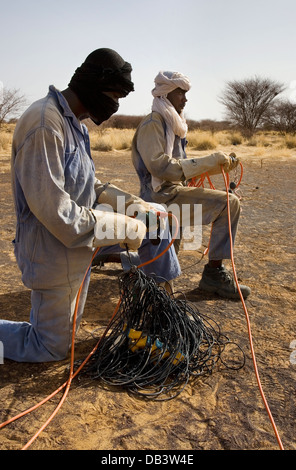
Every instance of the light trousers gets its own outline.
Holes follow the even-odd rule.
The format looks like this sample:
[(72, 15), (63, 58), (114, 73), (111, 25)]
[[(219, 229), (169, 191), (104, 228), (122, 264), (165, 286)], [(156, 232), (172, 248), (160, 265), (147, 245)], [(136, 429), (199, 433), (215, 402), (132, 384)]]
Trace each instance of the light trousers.
[[(76, 331), (79, 326), (86, 300), (90, 278), (90, 269), (87, 271), (93, 253), (91, 249), (85, 247), (72, 249), (66, 247), (56, 239), (39, 223), (34, 227), (30, 224), (24, 223), (19, 229), (19, 234), (16, 240), (15, 252), (25, 286), (31, 289), (31, 308), (29, 321), (16, 321), (0, 320), (0, 340), (3, 344), (4, 357), (18, 362), (44, 362), (61, 360), (67, 357), (71, 344), (74, 313), (78, 291), (87, 272), (80, 298), (76, 322)], [(173, 245), (162, 257), (142, 268), (145, 274), (154, 275), (161, 282), (164, 278), (169, 281), (180, 275), (180, 268)], [(140, 263), (153, 259), (165, 250), (170, 240), (164, 238), (157, 247), (151, 243), (149, 239), (145, 239), (138, 251)], [(118, 245), (102, 248), (102, 253), (124, 251)], [(24, 318), (24, 312), (20, 310), (20, 315)], [(98, 313), (101, 308), (98, 304)]]
[[(212, 230), (208, 256), (210, 260), (222, 260), (231, 258), (229, 230), (227, 203), (227, 195), (225, 191), (215, 190), (204, 188), (185, 187), (180, 185), (172, 186), (165, 187), (158, 193), (154, 192), (149, 194), (149, 199), (161, 204), (165, 204), (168, 209), (174, 205), (178, 206), (180, 210), (180, 224), (181, 228), (183, 218), (182, 209), (188, 211), (188, 206), (190, 209), (190, 224), (194, 225), (194, 206), (199, 205), (201, 209), (201, 221), (202, 225), (207, 225), (212, 224)], [(234, 194), (230, 193), (229, 195), (231, 226), (231, 232), (234, 243), (237, 231), (240, 214), (240, 201)], [(140, 195), (145, 199), (145, 194)]]

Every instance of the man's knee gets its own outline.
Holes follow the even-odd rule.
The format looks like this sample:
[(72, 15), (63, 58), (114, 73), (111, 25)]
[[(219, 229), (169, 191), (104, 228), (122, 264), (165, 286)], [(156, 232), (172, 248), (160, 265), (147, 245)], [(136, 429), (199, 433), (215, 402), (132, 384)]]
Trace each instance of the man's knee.
[(229, 197), (230, 209), (233, 214), (239, 214), (240, 212), (240, 201), (237, 196), (231, 193), (229, 193)]
[(43, 344), (43, 351), (41, 354), (41, 358), (43, 355), (44, 359), (44, 362), (53, 361), (60, 361), (66, 359), (69, 353), (70, 347), (68, 341), (64, 339), (58, 338), (55, 341), (51, 338), (49, 342), (44, 341)]
[(68, 355), (70, 347), (70, 331), (53, 331), (51, 328), (39, 330), (39, 328), (31, 326), (30, 332), (27, 338), (27, 348), (29, 352), (31, 350), (36, 352), (36, 362), (48, 362), (64, 360)]

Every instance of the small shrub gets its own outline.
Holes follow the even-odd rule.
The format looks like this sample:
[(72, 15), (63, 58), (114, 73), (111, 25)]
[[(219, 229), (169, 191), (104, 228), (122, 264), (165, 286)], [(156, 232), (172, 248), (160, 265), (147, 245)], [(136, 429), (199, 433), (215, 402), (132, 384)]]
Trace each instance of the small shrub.
[(202, 132), (196, 131), (192, 131), (194, 132), (189, 132), (187, 136), (188, 144), (191, 147), (195, 150), (209, 150), (214, 149), (217, 147), (217, 143), (214, 137), (210, 134)]
[(257, 145), (257, 139), (254, 137), (252, 137), (248, 139), (246, 143), (247, 146), (256, 147)]
[(243, 141), (243, 139), (242, 135), (238, 132), (234, 132), (229, 135), (229, 141), (231, 145), (241, 145)]
[(90, 132), (90, 142), (92, 150), (97, 151), (108, 151), (112, 150), (112, 146), (110, 142), (109, 136), (104, 134), (100, 132)]
[(131, 145), (135, 130), (131, 129), (124, 129), (108, 128), (110, 129), (98, 130), (94, 130), (90, 132), (90, 138), (91, 146), (92, 150), (99, 151), (124, 150), (131, 148)]
[(296, 136), (286, 136), (285, 140), (285, 144), (286, 148), (291, 149), (296, 148)]
[(2, 130), (1, 128), (0, 133), (0, 150), (9, 150), (12, 143), (12, 134), (11, 132), (4, 129)]

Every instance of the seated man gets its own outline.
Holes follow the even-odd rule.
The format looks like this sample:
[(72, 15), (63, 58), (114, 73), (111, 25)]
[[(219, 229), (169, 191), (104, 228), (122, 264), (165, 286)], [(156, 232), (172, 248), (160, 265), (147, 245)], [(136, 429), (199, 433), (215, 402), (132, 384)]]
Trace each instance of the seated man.
[[(152, 112), (144, 118), (138, 127), (133, 140), (132, 151), (132, 160), (140, 180), (141, 189), (140, 196), (145, 200), (164, 204), (168, 207), (177, 205), (180, 211), (180, 223), (182, 227), (182, 209), (190, 207), (189, 225), (194, 225), (194, 209), (197, 204), (202, 206), (202, 225), (212, 223), (212, 231), (208, 255), (210, 259), (204, 269), (199, 286), (203, 290), (216, 293), (227, 298), (239, 298), (239, 293), (232, 276), (223, 265), (223, 259), (231, 259), (226, 192), (198, 187), (190, 187), (186, 185), (187, 181), (206, 172), (211, 175), (221, 173), (221, 164), (227, 173), (238, 163), (221, 152), (198, 158), (186, 158), (185, 149), (185, 141), (187, 130), (187, 125), (184, 116), (184, 107), (187, 101), (186, 94), (192, 86), (187, 77), (179, 73), (173, 72), (160, 72), (155, 79), (155, 87), (152, 91), (153, 98)], [(238, 199), (234, 194), (229, 194), (230, 202), (232, 238), (234, 242), (240, 214), (240, 204)], [(250, 293), (250, 288), (242, 285), (240, 289), (245, 299)]]
[[(48, 95), (30, 106), (17, 123), (12, 144), (12, 182), (17, 222), (14, 244), (15, 253), (25, 286), (31, 289), (31, 305), (30, 322), (0, 320), (0, 336), (5, 358), (21, 362), (43, 362), (61, 360), (67, 356), (71, 343), (73, 318), (77, 296), (85, 274), (89, 271), (81, 293), (76, 325), (76, 329), (81, 319), (88, 289), (90, 271), (88, 269), (96, 246), (105, 247), (118, 244), (118, 251), (125, 249), (138, 250), (141, 263), (152, 259), (168, 245), (169, 239), (163, 239), (160, 245), (153, 245), (146, 236), (146, 225), (141, 220), (126, 215), (125, 211), (134, 203), (138, 213), (145, 217), (147, 211), (154, 211), (153, 207), (139, 198), (108, 184), (101, 183), (95, 176), (95, 168), (91, 155), (87, 127), (80, 121), (89, 117), (98, 125), (118, 110), (118, 98), (127, 96), (133, 89), (131, 78), (131, 67), (121, 56), (111, 49), (98, 49), (90, 54), (82, 65), (75, 72), (67, 88), (61, 92), (51, 85)], [(155, 275), (170, 281), (181, 273), (174, 249), (169, 249), (162, 257), (142, 268), (146, 273)], [(118, 212), (117, 198), (121, 197), (122, 212)], [(108, 205), (108, 211), (101, 205), (97, 203)]]

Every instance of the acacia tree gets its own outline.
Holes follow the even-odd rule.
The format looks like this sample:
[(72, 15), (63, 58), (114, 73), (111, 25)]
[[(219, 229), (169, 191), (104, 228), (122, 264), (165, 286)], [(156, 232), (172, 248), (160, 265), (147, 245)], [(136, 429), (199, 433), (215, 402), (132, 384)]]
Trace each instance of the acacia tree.
[(296, 134), (296, 104), (291, 102), (290, 100), (277, 100), (272, 104), (264, 118), (264, 123), (267, 128), (274, 129), (284, 134), (287, 133)]
[(264, 116), (273, 101), (285, 88), (283, 84), (274, 81), (266, 78), (255, 77), (239, 81), (231, 81), (227, 82), (225, 89), (219, 100), (226, 108), (226, 114), (231, 123), (238, 127), (246, 137), (250, 137), (254, 134), (256, 130), (261, 123)]
[(4, 87), (0, 92), (0, 127), (9, 118), (15, 117), (22, 109), (26, 102), (25, 96), (21, 94), (19, 90), (15, 89), (10, 90)]

